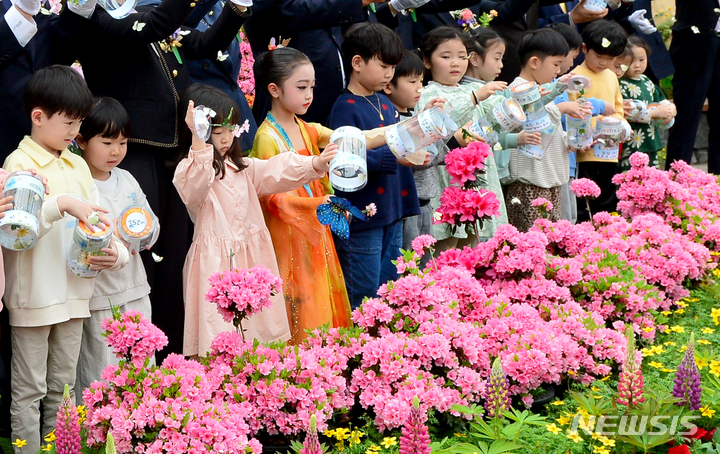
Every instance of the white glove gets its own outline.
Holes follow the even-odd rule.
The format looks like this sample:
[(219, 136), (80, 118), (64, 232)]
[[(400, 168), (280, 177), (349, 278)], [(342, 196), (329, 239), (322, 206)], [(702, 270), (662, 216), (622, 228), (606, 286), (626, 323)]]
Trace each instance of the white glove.
[(431, 0), (390, 0), (390, 6), (395, 10), (399, 12), (404, 10), (417, 8), (423, 6)]
[(83, 2), (82, 0), (77, 1), (77, 5), (73, 0), (68, 0), (67, 5), (68, 9), (74, 13), (89, 19), (92, 15), (94, 11), (96, 4), (96, 0), (87, 0)]
[(252, 0), (231, 0), (235, 5), (244, 7), (248, 8), (252, 6), (253, 2)]
[(40, 4), (40, 0), (12, 0), (13, 4), (22, 11), (32, 16), (36, 15), (39, 11), (41, 6)]
[(639, 31), (644, 34), (649, 34), (653, 33), (657, 31), (657, 29), (644, 15), (648, 12), (644, 9), (640, 9), (628, 17), (628, 21)]

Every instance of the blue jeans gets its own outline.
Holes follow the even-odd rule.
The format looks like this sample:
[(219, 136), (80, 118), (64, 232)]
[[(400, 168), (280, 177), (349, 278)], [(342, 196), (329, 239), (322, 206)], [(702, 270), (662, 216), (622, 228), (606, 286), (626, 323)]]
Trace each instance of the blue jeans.
[(355, 309), (359, 307), (365, 297), (377, 297), (377, 289), (381, 284), (398, 277), (396, 267), (391, 262), (399, 257), (403, 239), (403, 220), (398, 220), (386, 226), (351, 233), (349, 240), (343, 240), (334, 235), (335, 246), (344, 275), (349, 298), (352, 308)]

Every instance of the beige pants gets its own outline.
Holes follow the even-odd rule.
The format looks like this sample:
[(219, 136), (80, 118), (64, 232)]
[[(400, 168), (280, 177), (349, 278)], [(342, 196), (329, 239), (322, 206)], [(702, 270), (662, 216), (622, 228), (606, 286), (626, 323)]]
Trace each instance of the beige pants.
[(37, 327), (11, 327), (12, 350), (11, 373), (11, 388), (12, 392), (11, 419), (12, 439), (26, 440), (28, 444), (21, 449), (14, 447), (15, 454), (38, 452), (41, 446), (41, 434), (39, 406), (41, 399), (44, 405), (42, 427), (42, 436), (46, 435), (55, 428), (56, 416), (62, 397), (65, 384), (69, 385), (74, 400), (72, 390), (75, 384), (76, 368), (81, 342), (83, 319), (72, 319), (65, 322), (53, 325)]
[[(83, 390), (93, 382), (100, 379), (101, 372), (110, 364), (116, 365), (120, 362), (113, 352), (112, 348), (107, 345), (106, 339), (102, 334), (104, 330), (101, 326), (104, 319), (112, 317), (112, 309), (104, 309), (100, 310), (92, 310), (90, 318), (83, 319), (83, 332), (79, 359), (77, 365), (77, 375), (75, 387), (75, 394), (81, 402)], [(131, 301), (118, 307), (121, 313), (131, 310), (135, 310), (143, 314), (144, 318), (151, 320), (151, 308), (149, 296), (147, 295), (139, 299)], [(153, 358), (151, 365), (155, 363)]]

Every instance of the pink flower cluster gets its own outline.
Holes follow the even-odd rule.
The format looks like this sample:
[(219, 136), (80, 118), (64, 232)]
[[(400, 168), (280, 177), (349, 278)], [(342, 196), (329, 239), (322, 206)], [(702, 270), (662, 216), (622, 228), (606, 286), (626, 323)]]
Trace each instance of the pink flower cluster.
[(255, 61), (250, 44), (247, 39), (243, 29), (238, 34), (240, 39), (239, 43), (241, 62), (240, 71), (238, 75), (238, 84), (245, 96), (250, 107), (253, 106), (255, 95), (255, 83), (253, 67)]
[(158, 351), (167, 345), (168, 340), (165, 334), (148, 320), (143, 317), (142, 313), (132, 310), (123, 313), (115, 312), (112, 318), (104, 319), (101, 325), (104, 331), (108, 345), (113, 348), (113, 352), (117, 357), (126, 361), (132, 361), (136, 367), (142, 367)]
[(593, 181), (589, 179), (585, 178), (581, 178), (573, 181), (570, 185), (571, 190), (577, 197), (582, 198), (596, 198), (601, 195), (601, 191), (598, 185)]
[(206, 301), (217, 304), (218, 311), (226, 322), (232, 322), (237, 328), (243, 320), (271, 305), (272, 303), (270, 298), (281, 291), (282, 280), (273, 274), (266, 268), (262, 266), (256, 266), (250, 269), (235, 269), (214, 274), (209, 279), (211, 286), (206, 295)]
[(494, 192), (483, 189), (464, 189), (450, 186), (445, 189), (440, 198), (440, 206), (437, 211), (441, 216), (437, 223), (460, 224), (466, 223), (470, 224), (488, 219), (492, 216), (499, 216), (500, 201), (497, 198)]
[(76, 407), (71, 399), (69, 392), (68, 385), (65, 385), (65, 388), (62, 401), (59, 408), (56, 421), (56, 441), (55, 445), (57, 454), (81, 454), (81, 442), (79, 418)]
[(485, 142), (470, 142), (466, 147), (455, 149), (448, 153), (445, 159), (446, 170), (451, 177), (451, 183), (462, 186), (469, 181), (476, 181), (478, 173), (484, 173), (485, 165), (485, 161), (491, 154), (489, 147)]

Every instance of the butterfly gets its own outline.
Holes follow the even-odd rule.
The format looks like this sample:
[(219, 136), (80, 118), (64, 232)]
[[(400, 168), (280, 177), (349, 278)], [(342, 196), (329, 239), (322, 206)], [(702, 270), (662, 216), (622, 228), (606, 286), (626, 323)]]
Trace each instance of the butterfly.
[(229, 55), (225, 53), (225, 55), (222, 51), (218, 51), (217, 60), (221, 62), (225, 60), (229, 57)]
[(146, 23), (137, 21), (135, 21), (132, 27), (133, 30), (139, 32), (146, 26)]
[(340, 238), (344, 240), (348, 239), (350, 234), (349, 227), (349, 221), (354, 217), (367, 222), (368, 218), (360, 209), (355, 207), (346, 199), (335, 196), (330, 196), (330, 201), (319, 206), (316, 211), (319, 222), (324, 225), (329, 225), (332, 232)]
[(607, 38), (603, 37), (601, 43), (603, 48), (608, 48), (611, 44), (611, 43)]

